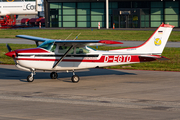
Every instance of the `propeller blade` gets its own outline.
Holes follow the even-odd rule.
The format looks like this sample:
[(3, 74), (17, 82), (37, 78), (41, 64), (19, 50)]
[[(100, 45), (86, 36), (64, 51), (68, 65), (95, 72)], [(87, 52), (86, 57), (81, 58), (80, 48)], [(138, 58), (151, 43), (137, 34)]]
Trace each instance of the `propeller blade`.
[(17, 55), (18, 57), (18, 53), (15, 52), (17, 51), (12, 51), (11, 47), (7, 44), (6, 45), (6, 46), (9, 52), (4, 55), (6, 55), (13, 58), (14, 61), (17, 66), (17, 62), (15, 58)]
[(9, 52), (13, 51), (12, 50), (11, 48), (7, 43), (6, 46)]

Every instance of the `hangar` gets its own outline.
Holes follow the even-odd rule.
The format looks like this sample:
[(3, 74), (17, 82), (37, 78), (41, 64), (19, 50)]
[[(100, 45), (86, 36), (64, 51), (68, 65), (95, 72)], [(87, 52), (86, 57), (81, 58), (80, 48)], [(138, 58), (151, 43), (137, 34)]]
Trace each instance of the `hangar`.
[(163, 22), (167, 24), (168, 23), (176, 27), (180, 27), (179, 10), (180, 12), (180, 0), (44, 0), (45, 16), (46, 21), (45, 26), (51, 28), (55, 27), (56, 28), (89, 28), (98, 27), (99, 21), (101, 28), (105, 28), (108, 29), (113, 27), (118, 28), (150, 28), (157, 27)]

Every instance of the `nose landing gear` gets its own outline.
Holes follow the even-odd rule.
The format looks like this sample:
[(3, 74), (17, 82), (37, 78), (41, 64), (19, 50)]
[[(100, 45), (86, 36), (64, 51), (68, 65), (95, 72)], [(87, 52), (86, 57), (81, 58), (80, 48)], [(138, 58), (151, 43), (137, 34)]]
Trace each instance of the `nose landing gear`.
[(35, 71), (33, 69), (31, 73), (31, 74), (27, 76), (27, 81), (29, 82), (33, 82), (34, 80)]

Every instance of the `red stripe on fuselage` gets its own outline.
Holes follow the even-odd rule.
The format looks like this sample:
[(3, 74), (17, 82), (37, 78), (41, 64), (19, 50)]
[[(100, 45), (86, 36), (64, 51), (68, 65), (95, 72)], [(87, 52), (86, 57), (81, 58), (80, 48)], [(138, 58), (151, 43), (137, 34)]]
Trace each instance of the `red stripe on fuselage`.
[[(96, 59), (92, 59), (88, 57), (86, 57), (83, 59), (64, 59), (61, 61), (66, 62), (93, 62), (108, 63), (115, 63), (130, 62), (143, 62), (157, 60), (154, 58), (148, 57), (150, 58), (144, 57), (140, 57), (140, 55), (104, 55), (106, 56), (101, 56), (101, 58), (97, 60)], [(16, 58), (16, 60), (21, 60), (36, 61), (57, 61), (60, 59), (55, 59), (51, 58), (53, 59), (41, 58)]]

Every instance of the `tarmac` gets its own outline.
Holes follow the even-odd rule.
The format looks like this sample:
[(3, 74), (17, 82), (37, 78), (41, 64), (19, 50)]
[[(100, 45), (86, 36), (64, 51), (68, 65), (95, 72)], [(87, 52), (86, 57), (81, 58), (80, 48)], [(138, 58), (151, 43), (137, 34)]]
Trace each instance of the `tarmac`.
[(81, 77), (79, 83), (72, 83), (70, 79), (73, 73), (59, 72), (59, 79), (50, 79), (50, 73), (37, 72), (35, 76), (34, 82), (30, 83), (26, 82), (26, 78), (30, 73), (18, 69), (13, 65), (0, 65), (0, 119), (20, 120), (120, 120), (150, 120), (154, 119), (159, 120), (179, 120), (180, 116), (180, 82), (179, 80), (180, 76), (179, 72), (146, 71), (134, 70), (121, 70), (99, 69), (89, 69), (77, 71), (75, 73)]

